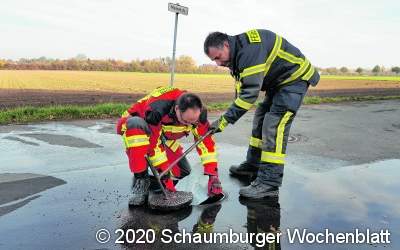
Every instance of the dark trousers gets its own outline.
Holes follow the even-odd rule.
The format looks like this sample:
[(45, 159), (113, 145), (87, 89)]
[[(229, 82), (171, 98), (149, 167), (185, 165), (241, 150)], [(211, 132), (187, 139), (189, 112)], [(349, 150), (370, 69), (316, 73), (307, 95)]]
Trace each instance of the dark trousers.
[(264, 183), (275, 186), (281, 186), (283, 176), (287, 144), (291, 125), (296, 114), (308, 89), (308, 82), (304, 81), (298, 81), (289, 85), (276, 89), (267, 90), (265, 98), (256, 109), (253, 121), (252, 135), (250, 139), (250, 143), (247, 154), (247, 162), (260, 166), (257, 174), (257, 178)]

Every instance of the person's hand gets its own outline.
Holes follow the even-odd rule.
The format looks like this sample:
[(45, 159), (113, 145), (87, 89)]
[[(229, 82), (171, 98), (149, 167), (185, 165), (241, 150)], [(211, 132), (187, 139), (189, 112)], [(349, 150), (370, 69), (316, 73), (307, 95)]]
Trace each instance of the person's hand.
[(210, 174), (208, 184), (208, 196), (210, 196), (217, 195), (222, 193), (222, 188), (221, 183), (218, 177), (219, 176), (211, 176)]
[(210, 130), (214, 131), (212, 132), (213, 134), (221, 132), (224, 130), (228, 123), (222, 115), (220, 118), (214, 121), (210, 124), (209, 130)]

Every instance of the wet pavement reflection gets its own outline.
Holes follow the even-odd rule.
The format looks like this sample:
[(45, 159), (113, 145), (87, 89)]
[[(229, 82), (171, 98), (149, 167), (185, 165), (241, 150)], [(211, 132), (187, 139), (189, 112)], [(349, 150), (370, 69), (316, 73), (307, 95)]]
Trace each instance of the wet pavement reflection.
[[(238, 191), (241, 186), (248, 184), (248, 180), (239, 180), (228, 175), (229, 165), (240, 163), (244, 158), (246, 147), (240, 146), (225, 142), (218, 144), (222, 185), (228, 196), (221, 203), (204, 206), (197, 205), (206, 198), (207, 177), (202, 174), (202, 168), (198, 156), (194, 153), (187, 155), (192, 167), (192, 174), (177, 184), (177, 189), (194, 192), (193, 205), (186, 209), (171, 213), (161, 213), (142, 208), (129, 209), (127, 205), (131, 178), (121, 147), (120, 138), (109, 132), (114, 126), (106, 121), (90, 127), (82, 127), (69, 124), (48, 124), (31, 126), (29, 131), (18, 130), (1, 133), (0, 156), (0, 172), (23, 176), (10, 181), (10, 176), (0, 179), (0, 206), (0, 249), (220, 249), (400, 249), (400, 210), (399, 193), (400, 159), (389, 159), (363, 164), (354, 164), (344, 160), (292, 152), (285, 168), (284, 184), (280, 191), (280, 198), (257, 201), (239, 199)], [(357, 228), (361, 231), (369, 230), (376, 232), (387, 228), (390, 232), (391, 244), (313, 244), (289, 243), (288, 230), (306, 229), (310, 232), (323, 232), (326, 228), (333, 232), (352, 232)], [(258, 234), (281, 235), (279, 242), (258, 244), (253, 234), (252, 242), (231, 244), (225, 243), (210, 244), (160, 243), (161, 234), (166, 228), (172, 233), (185, 231), (191, 233), (206, 234), (212, 232)], [(119, 236), (127, 236), (130, 229), (153, 229), (158, 239), (152, 244), (118, 243)], [(97, 243), (95, 236), (97, 230), (105, 228), (111, 233), (111, 240), (104, 244)], [(51, 134), (68, 135), (81, 139), (68, 143), (57, 143), (60, 138)], [(25, 196), (17, 194), (22, 186), (26, 192)], [(293, 143), (309, 143), (311, 139), (299, 140)], [(32, 178), (36, 174), (46, 175), (42, 179)], [(37, 136), (41, 133), (46, 134), (46, 140)], [(32, 132), (32, 136), (25, 135)]]

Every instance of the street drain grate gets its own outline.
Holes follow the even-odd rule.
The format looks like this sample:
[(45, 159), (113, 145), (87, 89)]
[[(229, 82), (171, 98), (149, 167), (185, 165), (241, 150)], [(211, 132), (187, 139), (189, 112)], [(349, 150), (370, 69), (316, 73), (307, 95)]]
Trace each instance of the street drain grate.
[(292, 134), (294, 135), (289, 135), (288, 139), (288, 143), (304, 142), (309, 140), (308, 139), (308, 138), (302, 135), (298, 134)]

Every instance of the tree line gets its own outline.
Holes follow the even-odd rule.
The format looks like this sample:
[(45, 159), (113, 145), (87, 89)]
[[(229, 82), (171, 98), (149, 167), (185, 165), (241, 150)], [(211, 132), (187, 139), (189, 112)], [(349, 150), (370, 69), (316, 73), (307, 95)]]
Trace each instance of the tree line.
[[(88, 71), (111, 71), (134, 72), (152, 72), (157, 73), (170, 72), (170, 67), (172, 60), (168, 57), (163, 58), (147, 59), (141, 60), (137, 59), (127, 62), (120, 60), (109, 59), (105, 60), (96, 60), (88, 58), (83, 55), (79, 55), (73, 58), (62, 60), (43, 57), (30, 59), (8, 60), (0, 59), (0, 69), (13, 70), (65, 70)], [(207, 64), (197, 66), (195, 60), (189, 56), (182, 55), (175, 60), (175, 71), (178, 73), (225, 73), (229, 71), (223, 67), (219, 67), (215, 65)]]
[[(0, 59), (0, 69), (17, 70), (66, 70), (89, 71), (112, 71), (158, 73), (165, 73), (170, 72), (171, 58), (167, 57), (163, 57), (152, 59), (145, 59), (143, 60), (137, 59), (127, 62), (120, 60), (109, 59), (105, 60), (96, 60), (88, 58), (82, 54), (76, 55), (76, 57), (62, 60), (43, 57), (30, 59), (23, 58), (18, 60), (12, 60)], [(346, 67), (339, 67), (317, 68), (320, 73), (326, 75), (387, 75), (400, 74), (400, 67), (396, 66), (389, 68), (383, 66), (377, 65), (370, 69), (359, 67), (355, 69), (351, 69)], [(178, 73), (200, 73), (204, 74), (217, 73), (227, 73), (228, 69), (211, 64), (197, 65), (194, 59), (190, 56), (182, 55), (176, 59), (175, 71)]]
[(334, 67), (322, 68), (317, 68), (320, 73), (326, 75), (389, 75), (400, 74), (400, 67), (396, 66), (389, 68), (383, 67), (385, 66), (376, 65), (371, 69), (359, 67), (355, 69), (350, 69), (346, 67), (342, 67), (338, 68)]

